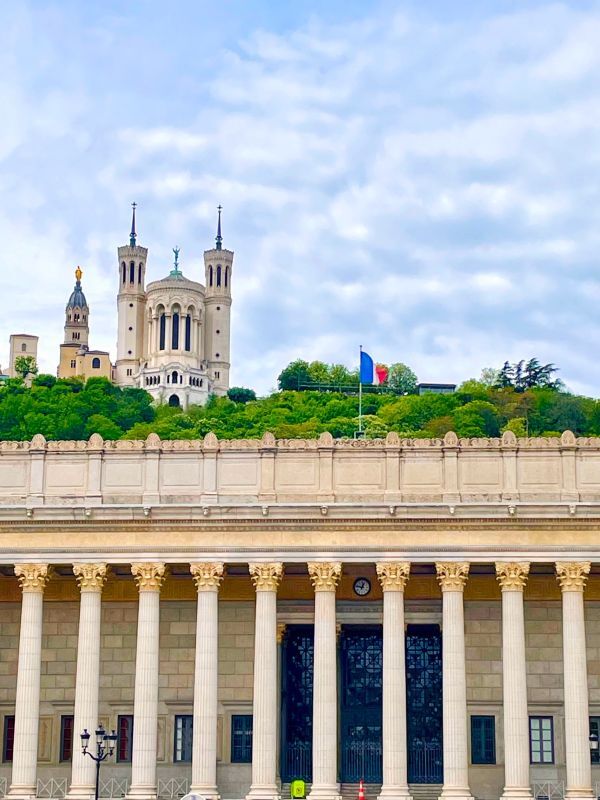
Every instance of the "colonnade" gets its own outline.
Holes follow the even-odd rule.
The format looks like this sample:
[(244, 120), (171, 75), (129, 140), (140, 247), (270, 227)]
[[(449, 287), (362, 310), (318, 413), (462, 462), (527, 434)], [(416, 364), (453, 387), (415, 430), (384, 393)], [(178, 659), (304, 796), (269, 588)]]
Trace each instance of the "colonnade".
[[(336, 591), (343, 569), (340, 561), (309, 561), (307, 570), (314, 589), (313, 762), (312, 800), (336, 800), (340, 797), (337, 779), (337, 702)], [(258, 562), (248, 565), (256, 593), (254, 671), (252, 779), (248, 800), (278, 800), (277, 779), (277, 593), (284, 571), (282, 562)], [(530, 571), (528, 562), (497, 562), (495, 566), (502, 593), (502, 634), (505, 783), (503, 799), (522, 800), (530, 799), (529, 754), (523, 591)], [(447, 561), (434, 564), (442, 593), (443, 661), (443, 744), (444, 778), (442, 798), (471, 800), (468, 776), (467, 716), (463, 593), (469, 574), (468, 562)], [(159, 669), (159, 599), (167, 568), (162, 562), (139, 562), (130, 566), (139, 591), (131, 787), (128, 796), (137, 800), (155, 800)], [(375, 565), (383, 593), (383, 773), (382, 800), (408, 800), (406, 736), (406, 684), (404, 650), (404, 592), (410, 573), (409, 561), (382, 561)], [(562, 591), (567, 793), (569, 800), (589, 800), (592, 796), (588, 732), (588, 694), (583, 593), (590, 562), (556, 562), (556, 574)], [(192, 792), (217, 800), (216, 759), (217, 750), (218, 594), (224, 574), (223, 562), (194, 562), (189, 567), (198, 592), (193, 720)], [(14, 756), (10, 796), (22, 800), (35, 796), (40, 693), (43, 594), (50, 574), (47, 564), (17, 564), (14, 569), (23, 593), (15, 715)], [(75, 734), (97, 721), (100, 665), (101, 597), (108, 565), (83, 563), (72, 565), (81, 593), (74, 717)], [(74, 746), (69, 797), (78, 800), (93, 796), (94, 764)]]

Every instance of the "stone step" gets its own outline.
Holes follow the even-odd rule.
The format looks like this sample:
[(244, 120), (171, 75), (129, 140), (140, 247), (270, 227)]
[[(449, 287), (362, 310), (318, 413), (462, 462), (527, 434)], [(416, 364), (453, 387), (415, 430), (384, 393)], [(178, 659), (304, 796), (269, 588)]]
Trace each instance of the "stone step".
[[(438, 800), (443, 788), (441, 784), (411, 784), (409, 787), (410, 793), (414, 800)], [(343, 783), (340, 787), (340, 794), (344, 800), (358, 800), (358, 795), (359, 783)], [(365, 796), (366, 800), (376, 800), (381, 790), (381, 784), (364, 784)], [(290, 797), (290, 783), (283, 783), (281, 787), (281, 794), (282, 800), (288, 800)], [(311, 787), (311, 783), (306, 783), (306, 794), (309, 794)]]

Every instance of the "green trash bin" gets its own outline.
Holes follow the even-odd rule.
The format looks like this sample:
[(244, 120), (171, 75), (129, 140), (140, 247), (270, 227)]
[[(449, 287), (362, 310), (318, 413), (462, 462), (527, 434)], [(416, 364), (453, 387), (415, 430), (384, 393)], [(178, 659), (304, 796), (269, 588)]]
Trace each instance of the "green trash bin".
[(306, 785), (304, 780), (300, 779), (296, 779), (291, 781), (290, 788), (290, 792), (292, 800), (300, 800), (306, 797)]

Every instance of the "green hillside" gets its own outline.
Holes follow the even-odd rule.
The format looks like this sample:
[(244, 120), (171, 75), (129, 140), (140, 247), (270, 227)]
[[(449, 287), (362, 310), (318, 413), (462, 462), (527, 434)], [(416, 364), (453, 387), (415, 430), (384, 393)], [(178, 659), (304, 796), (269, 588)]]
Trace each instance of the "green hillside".
[[(103, 379), (93, 378), (85, 384), (75, 379), (57, 380), (51, 376), (39, 375), (27, 389), (20, 380), (10, 380), (0, 386), (0, 439), (27, 440), (40, 432), (48, 439), (86, 439), (95, 431), (106, 439), (145, 438), (154, 431), (162, 438), (201, 438), (211, 430), (220, 438), (259, 438), (268, 430), (280, 438), (314, 437), (327, 430), (336, 437), (353, 436), (357, 427), (358, 397), (354, 394), (332, 391), (280, 391), (259, 399), (243, 402), (254, 395), (250, 391), (231, 390), (232, 396), (241, 399), (213, 398), (205, 407), (195, 406), (186, 413), (174, 408), (152, 406), (150, 396), (142, 389), (120, 389)], [(383, 436), (391, 430), (407, 437), (441, 437), (451, 429), (461, 437), (497, 436), (509, 428), (519, 436), (556, 435), (569, 428), (577, 435), (600, 435), (600, 401), (570, 394), (559, 387), (518, 390), (512, 387), (490, 388), (477, 381), (468, 381), (453, 395), (427, 395), (366, 394), (363, 398), (364, 424), (367, 436)]]

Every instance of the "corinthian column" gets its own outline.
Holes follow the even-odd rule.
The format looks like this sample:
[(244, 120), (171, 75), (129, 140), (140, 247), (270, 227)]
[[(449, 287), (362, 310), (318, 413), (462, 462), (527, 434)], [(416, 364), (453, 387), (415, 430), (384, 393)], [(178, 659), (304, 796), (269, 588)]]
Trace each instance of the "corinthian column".
[(198, 562), (189, 565), (198, 593), (197, 609), (193, 723), (192, 782), (190, 792), (215, 800), (219, 798), (216, 775), (217, 741), (218, 644), (218, 592), (224, 573), (223, 563), (205, 562)]
[(49, 575), (48, 564), (16, 564), (14, 570), (22, 590), (22, 602), (16, 695), (12, 777), (9, 795), (15, 798), (29, 798), (36, 795), (36, 779), (40, 694), (41, 651), (43, 613), (43, 594)]
[(438, 562), (435, 566), (442, 591), (443, 605), (443, 736), (444, 782), (441, 798), (471, 799), (468, 780), (467, 718), (464, 619), (463, 594), (469, 571), (469, 564), (458, 562)]
[(315, 593), (314, 654), (313, 699), (313, 778), (312, 787), (309, 797), (313, 800), (336, 800), (340, 798), (339, 785), (337, 781), (337, 655), (336, 632), (336, 590), (341, 574), (342, 566), (340, 562), (308, 562), (308, 569)]
[(565, 797), (572, 800), (592, 797), (591, 776), (591, 764), (589, 746), (589, 708), (584, 611), (584, 588), (591, 566), (589, 562), (556, 562), (557, 577), (562, 591), (563, 629), (564, 690), (566, 761), (567, 784)]
[(406, 685), (405, 660), (404, 590), (410, 573), (410, 562), (381, 562), (376, 565), (377, 574), (383, 590), (383, 696), (382, 711), (383, 771), (383, 785), (379, 796), (381, 800), (408, 800), (410, 796), (407, 779)]
[[(98, 701), (100, 662), (101, 596), (107, 573), (107, 565), (103, 563), (97, 564), (82, 563), (72, 565), (81, 593), (78, 638), (76, 684), (74, 710), (74, 736), (78, 737), (85, 728), (93, 732), (98, 720)], [(80, 748), (74, 744), (72, 751), (72, 767), (71, 784), (67, 797), (75, 799), (93, 798), (95, 789), (95, 764), (89, 757), (85, 757)]]
[(128, 797), (146, 800), (156, 800), (157, 794), (156, 770), (159, 660), (159, 633), (160, 591), (164, 580), (166, 569), (165, 564), (156, 562), (132, 563), (131, 570), (139, 589), (139, 606), (138, 615), (134, 704), (134, 720), (131, 785), (128, 793)]
[(502, 797), (506, 800), (510, 798), (520, 798), (524, 800), (532, 796), (529, 783), (529, 731), (527, 693), (523, 592), (529, 572), (529, 562), (497, 562), (495, 567), (502, 594), (502, 647), (505, 771), (505, 784)]
[(248, 798), (252, 800), (277, 800), (279, 796), (276, 782), (277, 724), (276, 716), (278, 691), (277, 678), (276, 605), (277, 590), (283, 574), (283, 563), (251, 563), (248, 568), (256, 591), (254, 658), (253, 729), (252, 748), (252, 782)]

